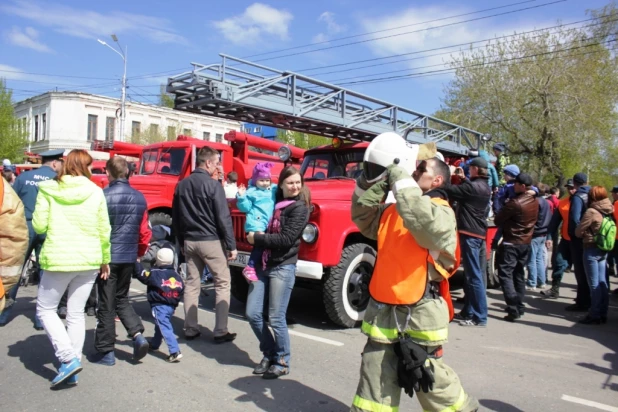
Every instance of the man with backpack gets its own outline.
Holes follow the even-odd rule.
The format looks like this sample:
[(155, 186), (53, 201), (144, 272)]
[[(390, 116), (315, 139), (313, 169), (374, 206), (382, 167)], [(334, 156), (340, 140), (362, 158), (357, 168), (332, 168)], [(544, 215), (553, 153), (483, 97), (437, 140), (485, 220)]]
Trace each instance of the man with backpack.
[(586, 312), (590, 307), (590, 291), (585, 272), (583, 258), (584, 248), (582, 239), (577, 237), (575, 233), (576, 229), (580, 223), (582, 218), (588, 207), (588, 197), (590, 190), (588, 183), (588, 178), (586, 174), (580, 172), (575, 174), (573, 178), (574, 187), (576, 191), (570, 199), (570, 204), (568, 228), (569, 236), (571, 240), (571, 257), (577, 283), (577, 290), (575, 303), (566, 307), (564, 310), (574, 312)]
[(613, 207), (611, 202), (608, 198), (606, 189), (601, 186), (594, 186), (589, 193), (589, 207), (584, 214), (574, 234), (583, 241), (584, 249), (583, 260), (587, 282), (591, 293), (590, 298), (591, 302), (589, 311), (586, 317), (580, 320), (579, 323), (586, 324), (598, 324), (606, 323), (609, 303), (609, 290), (606, 275), (606, 261), (607, 253), (613, 249), (616, 235), (616, 225), (613, 218)]

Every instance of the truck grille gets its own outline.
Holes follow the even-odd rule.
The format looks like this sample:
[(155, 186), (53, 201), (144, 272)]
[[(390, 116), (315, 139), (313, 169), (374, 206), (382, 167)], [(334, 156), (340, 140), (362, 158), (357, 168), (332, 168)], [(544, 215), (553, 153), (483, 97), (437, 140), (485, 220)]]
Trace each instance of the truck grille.
[(234, 232), (235, 239), (237, 243), (242, 243), (247, 244), (246, 234), (244, 230), (245, 221), (246, 217), (244, 214), (232, 214), (232, 220)]

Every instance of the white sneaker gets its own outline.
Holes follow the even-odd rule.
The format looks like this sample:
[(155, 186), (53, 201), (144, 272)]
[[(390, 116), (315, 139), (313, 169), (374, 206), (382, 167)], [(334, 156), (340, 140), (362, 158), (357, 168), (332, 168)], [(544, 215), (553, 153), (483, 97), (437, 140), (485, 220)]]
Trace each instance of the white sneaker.
[(535, 287), (526, 286), (525, 289), (528, 291), (533, 291), (533, 292), (537, 291), (537, 288)]

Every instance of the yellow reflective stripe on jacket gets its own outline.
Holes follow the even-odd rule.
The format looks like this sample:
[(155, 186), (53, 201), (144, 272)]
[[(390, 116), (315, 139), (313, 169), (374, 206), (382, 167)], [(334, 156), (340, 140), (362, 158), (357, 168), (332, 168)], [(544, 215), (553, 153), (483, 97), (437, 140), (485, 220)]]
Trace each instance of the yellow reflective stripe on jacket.
[(356, 395), (353, 401), (353, 406), (367, 411), (374, 412), (399, 412), (399, 406), (391, 406), (380, 404), (376, 402), (362, 398), (358, 395)]
[[(456, 403), (451, 406), (441, 410), (440, 412), (455, 412), (459, 411), (464, 404), (465, 402), (466, 397), (463, 388), (460, 390), (460, 394)], [(423, 411), (426, 412), (431, 412), (429, 411)]]
[[(361, 328), (361, 331), (372, 337), (381, 339), (396, 340), (398, 337), (398, 332), (396, 328), (381, 328), (363, 321)], [(406, 334), (415, 339), (426, 341), (437, 341), (446, 340), (448, 337), (448, 327), (432, 331), (427, 331), (407, 330)]]

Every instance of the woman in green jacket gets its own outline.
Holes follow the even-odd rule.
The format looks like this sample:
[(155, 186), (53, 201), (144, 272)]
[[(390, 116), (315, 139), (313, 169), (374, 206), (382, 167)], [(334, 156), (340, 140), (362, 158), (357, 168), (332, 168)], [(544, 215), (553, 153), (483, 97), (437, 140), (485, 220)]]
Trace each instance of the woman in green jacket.
[[(63, 170), (59, 172), (56, 178), (39, 183), (39, 190), (32, 222), (35, 232), (48, 235), (41, 251), (39, 263), (43, 272), (37, 298), (37, 314), (55, 350), (56, 356), (61, 363), (58, 374), (51, 383), (52, 388), (63, 382), (77, 384), (77, 373), (82, 370), (81, 359), (85, 335), (84, 307), (98, 274), (105, 280), (109, 275), (110, 249), (110, 225), (107, 207), (103, 191), (90, 180), (92, 158), (86, 151), (75, 149), (68, 154)], [(57, 305), (68, 288), (66, 330), (56, 311)]]

